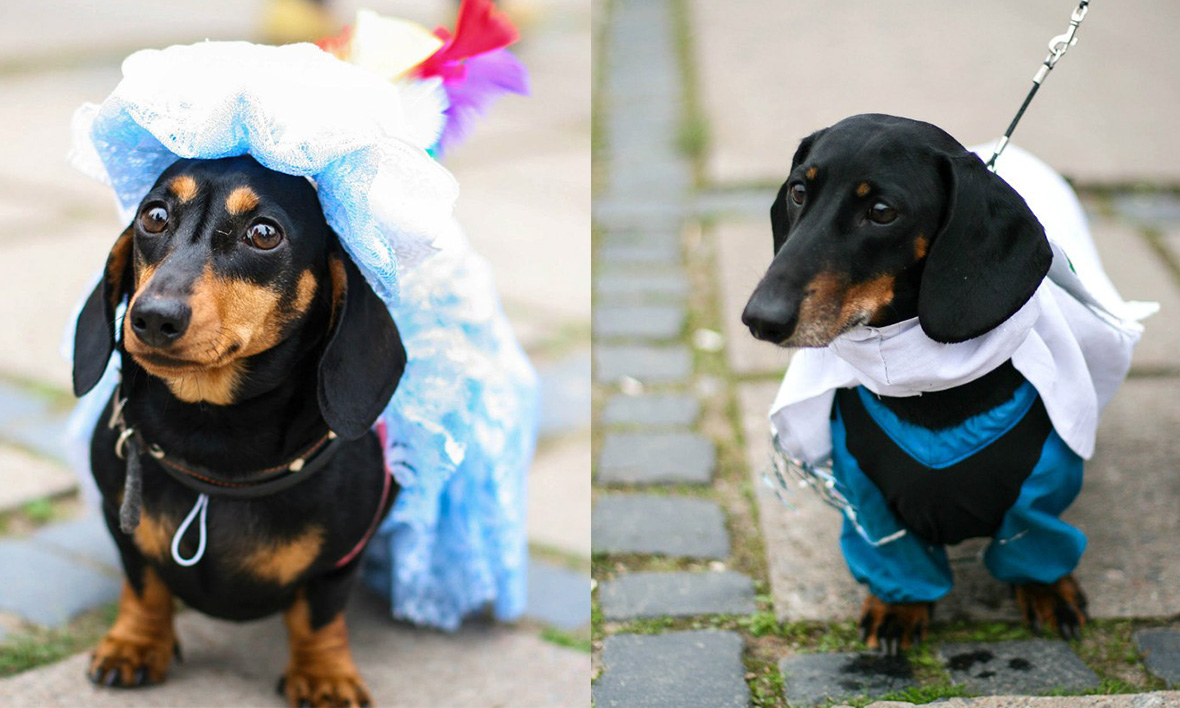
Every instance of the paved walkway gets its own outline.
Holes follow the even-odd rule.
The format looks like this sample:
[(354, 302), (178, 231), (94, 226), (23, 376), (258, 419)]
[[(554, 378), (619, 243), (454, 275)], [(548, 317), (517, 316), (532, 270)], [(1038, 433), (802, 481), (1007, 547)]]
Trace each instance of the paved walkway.
[[(515, 0), (506, 5), (522, 24), (524, 38), (517, 51), (532, 73), (532, 98), (506, 98), (495, 105), (469, 141), (446, 159), (464, 189), (456, 211), (474, 244), (491, 262), (509, 318), (542, 376), (544, 416), (541, 442), (530, 478), (529, 533), (532, 549), (529, 610), (520, 626), (508, 627), (469, 622), (454, 636), (393, 623), (363, 591), (350, 606), (355, 655), (380, 705), (584, 705), (588, 702), (589, 568), (590, 356), (589, 218), (590, 166), (589, 7), (581, 0)], [(0, 145), (0, 359), (0, 515), (12, 521), (0, 533), (0, 656), (9, 657), (49, 636), (66, 636), (116, 598), (121, 576), (108, 532), (75, 498), (78, 482), (66, 468), (61, 436), (70, 405), (69, 370), (56, 350), (76, 300), (100, 266), (117, 231), (109, 190), (77, 174), (65, 163), (70, 115), (80, 102), (101, 100), (117, 83), (119, 61), (134, 48), (204, 39), (254, 38), (258, 33), (264, 3), (215, 1), (167, 18), (142, 0), (116, 0), (95, 11), (87, 2), (6, 7), (0, 27), (0, 128), (21, 138)], [(271, 691), (284, 660), (281, 624), (274, 619), (237, 627), (185, 612), (178, 621), (187, 659), (161, 689), (131, 694), (93, 690), (82, 676), (83, 655), (0, 681), (0, 705), (278, 705)], [(384, 12), (411, 15), (429, 25), (453, 22), (453, 0), (362, 3)], [(333, 2), (342, 19), (351, 16), (360, 2)], [(33, 529), (28, 519), (49, 514), (55, 521)]]
[[(979, 705), (1081, 706), (1164, 706), (1180, 699), (1174, 692), (1100, 698), (1027, 698), (1047, 693), (1133, 693), (1180, 686), (1180, 574), (1174, 542), (1180, 534), (1180, 485), (1172, 462), (1180, 452), (1180, 320), (1166, 313), (1180, 311), (1180, 201), (1168, 189), (1133, 192), (1118, 188), (1131, 179), (1171, 186), (1180, 175), (1175, 159), (1162, 155), (1148, 127), (1168, 117), (1105, 98), (1125, 62), (1153, 60), (1153, 78), (1173, 85), (1180, 74), (1180, 52), (1142, 11), (1103, 16), (1096, 4), (1077, 48), (1060, 66), (1017, 139), (1093, 189), (1085, 199), (1106, 269), (1127, 298), (1161, 301), (1165, 312), (1150, 321), (1129, 381), (1106, 412), (1083, 495), (1066, 516), (1091, 538), (1079, 573), (1096, 620), (1081, 643), (1033, 638), (1020, 624), (1007, 589), (986, 576), (972, 543), (953, 549), (957, 591), (940, 606), (931, 644), (898, 663), (863, 653), (853, 625), (864, 592), (852, 581), (838, 552), (839, 516), (804, 491), (793, 493), (789, 510), (763, 482), (768, 458), (766, 414), (787, 362), (787, 353), (751, 339), (738, 317), (771, 254), (765, 214), (799, 137), (855, 111), (884, 110), (934, 120), (969, 141), (983, 141), (1005, 126), (1049, 37), (1063, 29), (1068, 12), (1010, 2), (980, 13), (922, 13), (915, 7), (839, 9), (773, 0), (615, 0), (602, 27), (600, 123), (604, 128), (595, 201), (594, 340), (596, 434), (593, 526), (596, 705), (815, 705), (867, 696), (923, 701), (960, 695), (991, 695)], [(896, 37), (925, 31), (933, 37), (990, 36), (981, 42), (896, 42)], [(929, 65), (938, 89), (881, 78), (909, 75)], [(1108, 130), (1124, 123), (1141, 125), (1140, 131)], [(957, 80), (965, 97), (947, 98)], [(971, 108), (983, 93), (988, 111)]]

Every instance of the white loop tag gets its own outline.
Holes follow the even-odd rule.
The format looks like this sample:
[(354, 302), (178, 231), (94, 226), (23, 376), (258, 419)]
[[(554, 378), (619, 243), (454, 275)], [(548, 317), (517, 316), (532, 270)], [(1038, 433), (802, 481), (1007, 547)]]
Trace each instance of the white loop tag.
[[(171, 554), (174, 561), (181, 566), (189, 567), (199, 562), (204, 555), (206, 544), (206, 514), (208, 506), (208, 494), (201, 493), (198, 497), (197, 502), (174, 534), (171, 545)], [(198, 513), (200, 513), (198, 548), (192, 558), (188, 559), (181, 558), (179, 547), (182, 538)]]

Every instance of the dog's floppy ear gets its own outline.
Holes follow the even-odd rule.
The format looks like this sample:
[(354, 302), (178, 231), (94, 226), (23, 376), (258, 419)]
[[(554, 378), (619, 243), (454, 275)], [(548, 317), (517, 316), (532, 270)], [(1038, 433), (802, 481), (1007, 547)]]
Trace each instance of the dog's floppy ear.
[[(774, 254), (777, 254), (786, 240), (790, 227), (787, 203), (787, 186), (791, 180), (787, 180), (780, 188), (770, 209)], [(791, 167), (792, 172), (806, 159), (814, 143), (827, 130), (826, 128), (815, 132), (802, 140), (793, 156)]]
[(990, 331), (1015, 313), (1033, 296), (1050, 267), (1053, 255), (1043, 228), (1022, 197), (1002, 179), (990, 172), (976, 155), (968, 154), (942, 157), (941, 168), (948, 195), (943, 223), (930, 248), (919, 289), (918, 314), (922, 330), (933, 340), (944, 343), (962, 342)]
[(385, 304), (376, 294), (350, 259), (342, 253), (332, 253), (329, 261), (332, 284), (332, 329), (318, 367), (318, 402), (321, 413), (331, 429), (341, 438), (348, 440), (360, 438), (370, 429), (393, 395), (407, 363), (407, 356), (398, 330)]
[(786, 241), (790, 226), (786, 202), (788, 182), (787, 180), (780, 188), (770, 209), (774, 254), (778, 253)]
[(115, 345), (115, 312), (123, 296), (130, 290), (131, 264), (133, 244), (133, 229), (130, 225), (117, 239), (109, 254), (103, 275), (82, 308), (76, 324), (74, 343), (73, 372), (73, 387), (75, 395), (81, 396), (90, 391), (100, 380), (106, 369)]

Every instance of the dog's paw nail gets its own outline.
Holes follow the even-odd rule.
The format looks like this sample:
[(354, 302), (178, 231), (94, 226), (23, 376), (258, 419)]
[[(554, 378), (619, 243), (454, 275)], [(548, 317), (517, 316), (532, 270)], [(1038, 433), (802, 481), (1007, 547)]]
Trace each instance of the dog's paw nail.
[(112, 667), (108, 672), (103, 680), (103, 684), (109, 687), (113, 687), (120, 685), (118, 669)]
[(133, 685), (138, 686), (144, 686), (147, 682), (147, 668), (142, 666), (136, 670), (133, 679)]
[(101, 683), (102, 679), (103, 673), (101, 666), (99, 666), (88, 672), (87, 676), (90, 681), (97, 684)]
[(311, 708), (311, 704), (309, 700), (303, 697), (298, 703), (298, 708)]
[(184, 658), (182, 652), (179, 642), (174, 642), (173, 647), (173, 654), (178, 663), (183, 662)]
[(281, 695), (285, 693), (287, 678), (285, 675), (280, 675), (276, 683), (275, 690), (276, 694)]

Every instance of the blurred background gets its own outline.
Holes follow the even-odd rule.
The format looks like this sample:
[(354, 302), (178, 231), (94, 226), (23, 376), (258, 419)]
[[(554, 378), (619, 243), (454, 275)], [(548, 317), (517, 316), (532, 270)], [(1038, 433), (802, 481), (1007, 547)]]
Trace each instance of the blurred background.
[[(340, 31), (360, 7), (434, 26), (454, 27), (456, 0), (338, 0), (317, 5), (303, 0), (210, 0), (161, 3), (148, 0), (53, 0), (32, 3), (0, 0), (0, 332), (0, 678), (87, 648), (107, 620), (121, 577), (105, 528), (76, 497), (77, 481), (65, 465), (60, 435), (72, 402), (69, 367), (58, 354), (58, 343), (74, 307), (124, 225), (117, 222), (111, 190), (75, 172), (66, 162), (71, 114), (81, 102), (100, 102), (119, 81), (121, 60), (135, 50), (210, 39), (277, 42), (313, 39)], [(457, 214), (477, 250), (490, 259), (509, 318), (543, 378), (545, 411), (542, 438), (530, 480), (529, 528), (533, 558), (529, 618), (516, 628), (466, 627), (456, 638), (381, 625), (355, 629), (357, 659), (379, 698), (397, 694), (405, 704), (528, 702), (587, 703), (588, 646), (590, 395), (590, 8), (587, 0), (508, 0), (499, 4), (519, 27), (523, 39), (511, 49), (531, 71), (532, 96), (507, 96), (496, 102), (470, 138), (443, 159), (462, 185)], [(281, 665), (263, 659), (279, 628), (206, 630), (202, 625), (188, 628), (199, 636), (197, 653), (224, 654), (223, 665), (254, 664), (268, 682)], [(234, 672), (217, 676), (217, 688), (176, 681), (148, 700), (203, 703), (270, 702), (269, 685)], [(0, 697), (23, 695), (26, 703), (53, 685), (57, 701), (76, 704), (105, 699), (90, 695), (80, 670), (68, 664), (0, 682)], [(501, 676), (508, 664), (519, 677), (524, 655), (546, 669), (524, 688)], [(207, 671), (185, 671), (192, 680), (211, 680)], [(376, 606), (357, 610), (375, 621), (381, 614)], [(375, 668), (400, 662), (396, 675)], [(127, 693), (110, 698), (126, 705)]]

